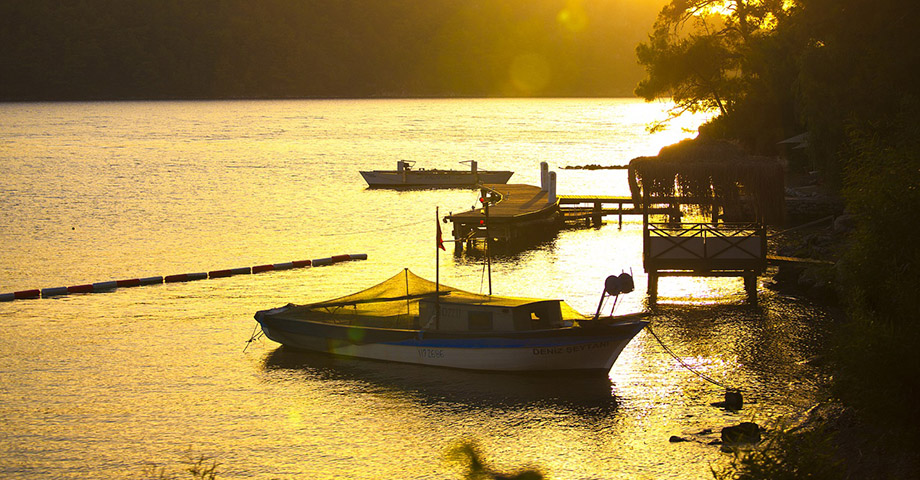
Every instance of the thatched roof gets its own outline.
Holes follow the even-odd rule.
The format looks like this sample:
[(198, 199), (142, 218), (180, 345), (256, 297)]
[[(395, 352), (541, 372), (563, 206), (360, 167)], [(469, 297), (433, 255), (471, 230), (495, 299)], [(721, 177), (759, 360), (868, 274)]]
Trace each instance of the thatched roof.
[(629, 162), (629, 181), (632, 194), (637, 201), (645, 195), (652, 197), (683, 197), (685, 204), (692, 203), (698, 205), (706, 212), (714, 205), (737, 205), (741, 194), (751, 200), (758, 221), (773, 223), (782, 222), (784, 205), (784, 178), (782, 166), (776, 158), (747, 155), (740, 147), (730, 142), (699, 137), (665, 147), (654, 157), (638, 157)]

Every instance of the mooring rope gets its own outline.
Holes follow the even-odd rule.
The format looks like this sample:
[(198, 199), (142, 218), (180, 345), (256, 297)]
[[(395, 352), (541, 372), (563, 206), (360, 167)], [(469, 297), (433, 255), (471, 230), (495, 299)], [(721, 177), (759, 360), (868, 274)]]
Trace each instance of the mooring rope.
[(246, 343), (243, 352), (245, 352), (248, 348), (252, 342), (256, 341), (264, 335), (264, 332), (260, 331), (257, 332), (260, 326), (258, 323), (255, 326), (250, 338)]
[(685, 368), (696, 375), (705, 380), (728, 391), (736, 392), (740, 389), (729, 387), (704, 374), (697, 371), (683, 361), (668, 347), (664, 343), (653, 330), (650, 324), (644, 328), (651, 334), (667, 353)]

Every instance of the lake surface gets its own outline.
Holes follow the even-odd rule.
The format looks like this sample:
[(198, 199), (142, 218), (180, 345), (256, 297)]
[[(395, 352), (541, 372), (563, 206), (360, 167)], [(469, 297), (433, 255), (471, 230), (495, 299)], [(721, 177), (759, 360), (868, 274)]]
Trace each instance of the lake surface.
[[(605, 379), (542, 377), (467, 372), (311, 355), (285, 350), (265, 338), (248, 346), (256, 310), (349, 294), (384, 280), (406, 267), (425, 278), (435, 278), (435, 207), (444, 215), (473, 207), (479, 194), (470, 190), (369, 191), (357, 171), (394, 168), (397, 160), (415, 160), (417, 168), (466, 168), (456, 162), (476, 159), (482, 169), (514, 169), (511, 182), (539, 185), (539, 162), (546, 161), (557, 174), (559, 194), (628, 194), (624, 170), (562, 170), (563, 165), (619, 165), (692, 135), (699, 118), (652, 135), (645, 124), (663, 117), (666, 106), (631, 100), (362, 100), (0, 104), (0, 293), (312, 259), (347, 253), (366, 253), (369, 259), (330, 266), (0, 303), (0, 478), (142, 478), (156, 467), (179, 473), (187, 459), (205, 457), (220, 464), (218, 478), (330, 479), (335, 478), (462, 478), (462, 469), (445, 455), (458, 441), (475, 441), (500, 471), (536, 465), (550, 478), (711, 478), (710, 468), (729, 458), (707, 443), (724, 426), (752, 420), (766, 426), (807, 407), (818, 372), (800, 361), (811, 356), (828, 320), (821, 308), (760, 288), (761, 302), (747, 306), (741, 279), (662, 279), (659, 290), (660, 305), (650, 318), (655, 332), (683, 361), (709, 377), (744, 390), (746, 406), (737, 414), (711, 407), (725, 392), (684, 369), (645, 331), (634, 339)], [(646, 309), (640, 221), (564, 231), (552, 240), (492, 259), (493, 292), (511, 296), (562, 298), (584, 313), (594, 312), (606, 276), (632, 270), (638, 289), (618, 301), (619, 314)], [(486, 291), (481, 254), (440, 255), (441, 282), (473, 292)], [(670, 435), (688, 436), (708, 427), (717, 432), (688, 443), (668, 443)]]

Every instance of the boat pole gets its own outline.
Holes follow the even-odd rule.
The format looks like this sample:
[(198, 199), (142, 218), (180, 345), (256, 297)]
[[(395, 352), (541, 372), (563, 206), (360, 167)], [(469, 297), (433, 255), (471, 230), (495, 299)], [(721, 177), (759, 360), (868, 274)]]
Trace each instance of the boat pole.
[(406, 289), (406, 297), (407, 311), (407, 315), (411, 315), (410, 300), (408, 272), (407, 266), (404, 270)]
[(436, 260), (436, 285), (435, 308), (435, 329), (439, 329), (440, 312), (439, 299), (440, 298), (439, 289), (440, 284), (439, 279), (439, 251), (443, 246), (441, 236), (441, 232), (439, 220), (439, 207), (436, 205), (436, 240), (435, 244)]
[(491, 198), (486, 197), (485, 210), (485, 225), (486, 239), (485, 244), (488, 278), (489, 296), (492, 296), (491, 262), (490, 248), (491, 240), (489, 229), (489, 205), (491, 202)]

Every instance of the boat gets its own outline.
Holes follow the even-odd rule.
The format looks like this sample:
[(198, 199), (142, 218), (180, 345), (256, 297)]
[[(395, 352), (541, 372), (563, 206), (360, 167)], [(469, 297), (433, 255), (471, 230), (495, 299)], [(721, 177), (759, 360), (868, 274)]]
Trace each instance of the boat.
[(384, 170), (362, 171), (360, 173), (371, 188), (398, 188), (402, 187), (433, 188), (474, 187), (479, 184), (505, 184), (514, 173), (510, 171), (499, 171), (479, 170), (477, 161), (466, 161), (470, 166), (470, 170), (415, 169), (413, 161), (399, 160), (397, 164), (397, 170)]
[[(381, 283), (357, 293), (330, 300), (303, 305), (293, 304), (256, 312), (255, 318), (266, 337), (289, 348), (369, 359), (470, 370), (513, 372), (578, 372), (607, 375), (618, 356), (629, 342), (647, 323), (640, 314), (600, 317), (604, 295), (593, 318), (579, 313), (562, 300), (504, 297), (471, 293), (424, 279), (406, 269)], [(604, 294), (613, 295), (607, 284)]]

